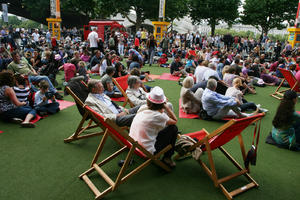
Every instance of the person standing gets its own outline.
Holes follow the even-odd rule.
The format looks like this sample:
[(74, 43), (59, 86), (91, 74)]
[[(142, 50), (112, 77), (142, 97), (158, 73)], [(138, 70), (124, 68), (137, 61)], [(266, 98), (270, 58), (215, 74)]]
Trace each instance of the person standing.
[(155, 53), (155, 49), (157, 46), (156, 40), (155, 40), (153, 35), (150, 35), (150, 37), (148, 41), (147, 42), (147, 46), (148, 50), (149, 60), (148, 62), (150, 66), (151, 66), (153, 62), (153, 58)]
[(98, 49), (98, 42), (99, 38), (98, 37), (98, 33), (95, 31), (98, 29), (94, 28), (93, 28), (92, 32), (89, 33), (88, 36), (87, 40), (89, 41), (90, 47), (91, 50), (93, 55), (94, 55), (94, 51)]

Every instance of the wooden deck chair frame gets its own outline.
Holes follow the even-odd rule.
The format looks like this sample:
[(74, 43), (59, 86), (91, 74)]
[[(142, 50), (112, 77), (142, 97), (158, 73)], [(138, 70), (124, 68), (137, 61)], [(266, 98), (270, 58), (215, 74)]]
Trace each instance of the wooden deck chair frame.
[[(123, 89), (118, 82), (118, 78), (113, 78), (112, 77), (113, 82), (120, 91), (125, 99), (123, 105), (124, 108), (127, 104), (128, 103), (132, 109), (134, 106), (134, 105), (130, 100), (127, 95), (126, 90)], [(123, 78), (127, 77), (127, 81), (129, 76), (130, 75), (125, 75), (127, 76), (119, 77), (119, 78)]]
[[(280, 68), (279, 70), (282, 74), (284, 77), (280, 84), (276, 89), (274, 93), (271, 94), (271, 96), (275, 98), (280, 100), (283, 99), (284, 92), (288, 90), (294, 90), (294, 91), (299, 93), (300, 91), (300, 86), (299, 82), (289, 70), (283, 69)], [(282, 86), (285, 81), (287, 81), (290, 87), (290, 88), (282, 90), (280, 90)]]
[[(220, 188), (228, 200), (229, 199), (233, 199), (233, 197), (250, 189), (259, 186), (257, 182), (250, 176), (250, 169), (241, 166), (222, 146), (214, 147), (211, 146), (211, 141), (214, 141), (216, 137), (224, 133), (225, 131), (232, 132), (231, 130), (234, 130), (234, 125), (238, 125), (238, 122), (244, 119), (249, 120), (249, 124), (241, 130), (239, 134), (235, 135), (230, 141), (237, 136), (243, 158), (243, 162), (246, 158), (246, 153), (243, 139), (241, 133), (245, 128), (254, 123), (260, 120), (265, 115), (262, 113), (251, 117), (245, 118), (238, 120), (233, 119), (228, 122), (209, 134), (209, 132), (204, 129), (202, 129), (205, 135), (203, 138), (189, 148), (189, 152), (196, 148), (202, 146), (200, 145), (205, 145), (205, 149), (203, 151), (207, 151), (209, 166), (200, 159), (199, 163), (214, 183), (215, 187)], [(213, 157), (212, 151), (217, 148), (238, 168), (238, 172), (232, 174), (222, 178), (218, 178), (218, 177)], [(249, 183), (241, 187), (230, 192), (227, 190), (223, 184), (224, 183), (237, 177), (242, 176), (240, 175), (244, 175), (247, 179)], [(175, 159), (179, 159), (181, 157), (177, 154)]]
[[(132, 176), (136, 174), (152, 162), (156, 164), (160, 167), (169, 172), (171, 169), (165, 164), (159, 160), (160, 156), (172, 148), (170, 144), (157, 154), (153, 155), (149, 152), (136, 141), (129, 136), (124, 130), (119, 127), (113, 122), (108, 119), (106, 119), (94, 111), (90, 107), (86, 106), (85, 107), (98, 121), (100, 123), (106, 127), (104, 134), (100, 142), (91, 164), (91, 168), (86, 171), (79, 176), (89, 187), (95, 195), (95, 199), (100, 199), (108, 193), (116, 190), (119, 185), (123, 183), (127, 180)], [(118, 172), (117, 178), (114, 180), (107, 175), (101, 167), (108, 163), (126, 150), (129, 150), (127, 154), (123, 165)], [(103, 159), (100, 163), (96, 163), (103, 149), (105, 144), (109, 136), (118, 143), (122, 145), (121, 148), (109, 156)], [(100, 175), (108, 184), (110, 186), (101, 193), (89, 178), (88, 175), (95, 171)], [(134, 153), (141, 157), (145, 159), (143, 163), (131, 170), (126, 175), (126, 171)]]
[[(96, 136), (101, 135), (104, 133), (103, 131), (99, 132), (95, 132), (87, 134), (83, 134), (86, 130), (93, 129), (99, 127), (100, 124), (94, 124), (93, 126), (93, 119), (91, 119), (89, 120), (87, 125), (85, 127), (84, 124), (85, 122), (90, 115), (89, 112), (85, 111), (84, 115), (83, 115), (81, 120), (77, 127), (76, 131), (70, 136), (68, 138), (64, 139), (64, 142), (67, 143), (77, 140), (83, 139)], [(85, 104), (79, 99), (71, 89), (67, 86), (66, 85), (66, 90), (73, 98), (78, 105), (84, 109)]]

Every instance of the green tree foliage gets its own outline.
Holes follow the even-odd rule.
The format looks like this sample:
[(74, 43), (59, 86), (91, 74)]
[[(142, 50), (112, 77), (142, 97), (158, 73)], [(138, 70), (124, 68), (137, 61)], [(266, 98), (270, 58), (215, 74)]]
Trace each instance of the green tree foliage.
[(239, 17), (238, 8), (240, 4), (240, 0), (202, 0), (201, 1), (197, 0), (189, 0), (188, 4), (189, 8), (189, 14), (193, 21), (195, 23), (199, 24), (203, 22), (207, 22), (211, 27), (211, 33), (213, 36), (215, 32), (215, 28), (218, 23), (222, 21), (226, 22), (230, 24), (234, 22), (234, 20), (238, 18)]
[[(126, 0), (128, 1), (120, 0), (108, 0), (102, 1), (98, 0), (100, 10), (105, 11), (106, 15), (111, 14), (115, 15), (121, 13), (125, 17), (133, 24), (135, 25), (136, 29), (138, 29), (146, 18), (153, 21), (158, 21), (159, 7), (159, 0), (149, 0), (145, 1), (137, 0)], [(187, 14), (188, 10), (187, 4), (188, 0), (166, 0), (165, 17), (166, 21), (173, 21), (174, 19), (178, 19), (185, 16)], [(136, 18), (134, 18), (129, 14), (136, 13)]]
[(165, 9), (166, 21), (168, 21), (172, 22), (173, 20), (181, 18), (187, 15), (188, 13), (188, 0), (166, 0), (166, 5)]
[(290, 22), (291, 20), (295, 19), (299, 0), (245, 0), (245, 3), (243, 7), (243, 12), (241, 16), (242, 23), (245, 24), (251, 25), (255, 27), (263, 33), (268, 33), (269, 30), (274, 28), (281, 29), (285, 28), (284, 21)]

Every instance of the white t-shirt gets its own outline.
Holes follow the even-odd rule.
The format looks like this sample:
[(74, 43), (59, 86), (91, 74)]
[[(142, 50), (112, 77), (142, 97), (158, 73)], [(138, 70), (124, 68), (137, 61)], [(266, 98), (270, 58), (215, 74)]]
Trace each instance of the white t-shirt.
[(237, 98), (241, 103), (243, 103), (242, 99), (243, 95), (243, 93), (239, 90), (234, 87), (229, 87), (226, 91), (226, 92), (225, 96)]
[(106, 71), (107, 65), (107, 61), (108, 60), (104, 59), (99, 69), (99, 73), (101, 77)]
[(138, 112), (133, 120), (130, 130), (129, 136), (131, 137), (135, 140), (153, 155), (156, 150), (155, 147), (156, 140), (158, 133), (166, 127), (166, 124), (169, 119), (168, 115), (166, 113), (162, 113), (158, 111), (155, 111), (147, 109), (140, 112)]
[(96, 31), (91, 31), (93, 32), (89, 33), (88, 38), (86, 39), (88, 39), (90, 43), (90, 47), (93, 48), (97, 48), (98, 46), (98, 33), (94, 32)]
[(38, 33), (34, 32), (32, 35), (35, 42), (38, 42), (39, 40), (40, 35)]
[(209, 77), (213, 76), (217, 78), (219, 81), (220, 79), (220, 78), (217, 72), (218, 71), (216, 71), (212, 69), (208, 68), (209, 69), (205, 71), (203, 77), (206, 82), (209, 78)]
[(204, 75), (205, 71), (209, 69), (208, 67), (203, 66), (199, 66), (197, 67), (196, 67), (194, 75), (195, 75), (196, 79), (196, 83), (198, 83), (204, 80)]

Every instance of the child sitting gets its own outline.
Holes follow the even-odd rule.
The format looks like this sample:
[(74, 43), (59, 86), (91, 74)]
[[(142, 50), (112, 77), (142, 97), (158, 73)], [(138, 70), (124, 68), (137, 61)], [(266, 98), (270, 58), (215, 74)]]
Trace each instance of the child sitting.
[[(43, 80), (39, 84), (40, 89), (35, 95), (34, 107), (38, 114), (42, 116), (49, 114), (54, 114), (60, 111), (59, 104), (56, 100), (53, 93), (49, 92), (48, 93), (49, 86), (48, 82), (47, 82)], [(49, 103), (49, 99), (51, 99), (52, 103)]]
[(166, 54), (162, 54), (162, 58), (161, 56), (158, 61), (159, 62), (159, 66), (162, 67), (166, 67), (164, 68), (168, 67), (167, 61), (168, 61), (167, 55)]
[(26, 84), (25, 78), (19, 75), (18, 74), (15, 78), (16, 82), (16, 86), (13, 87), (14, 90), (17, 98), (20, 102), (24, 102), (28, 103), (25, 105), (29, 105), (28, 95), (29, 96), (30, 94), (30, 89)]
[(84, 61), (80, 61), (78, 64), (78, 76), (82, 76), (84, 77), (84, 81), (87, 82), (88, 82), (89, 77), (87, 73), (86, 67), (86, 63)]

